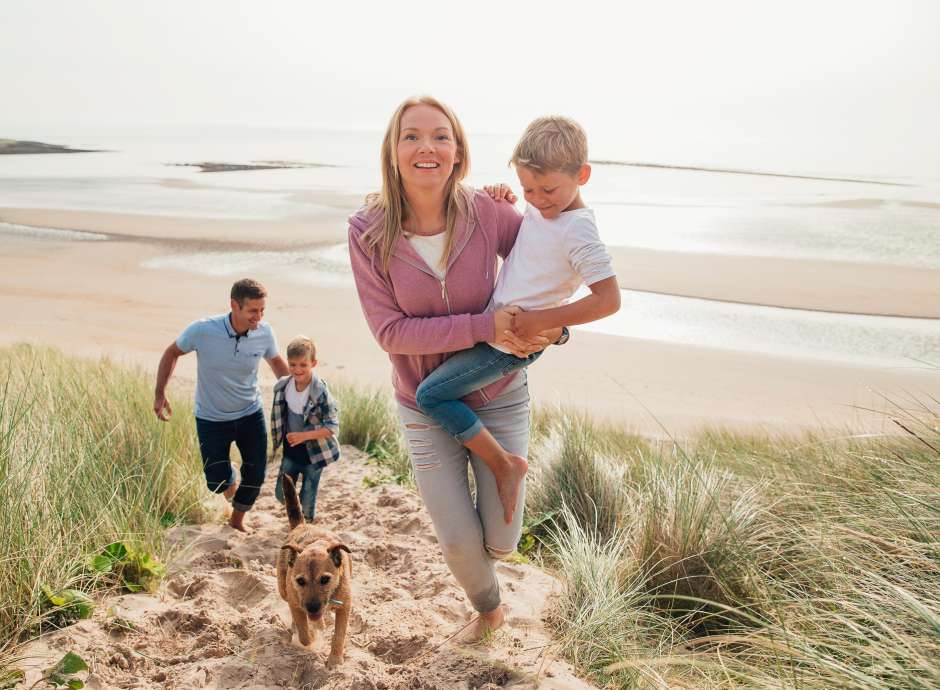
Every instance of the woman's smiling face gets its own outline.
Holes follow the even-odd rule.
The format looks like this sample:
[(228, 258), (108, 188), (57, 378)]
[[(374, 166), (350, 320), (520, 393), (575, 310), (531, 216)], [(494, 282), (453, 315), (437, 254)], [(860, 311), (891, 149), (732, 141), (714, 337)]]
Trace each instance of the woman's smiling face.
[(425, 104), (417, 104), (406, 109), (401, 117), (400, 130), (397, 146), (397, 159), (399, 174), (405, 186), (422, 187), (443, 187), (452, 174), (455, 164), (459, 162), (456, 139), (450, 121), (444, 113), (435, 107)]

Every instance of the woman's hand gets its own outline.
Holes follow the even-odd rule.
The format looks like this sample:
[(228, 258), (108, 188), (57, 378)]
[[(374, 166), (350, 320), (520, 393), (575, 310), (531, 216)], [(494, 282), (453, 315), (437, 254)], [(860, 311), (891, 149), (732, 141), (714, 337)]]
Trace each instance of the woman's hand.
[(495, 185), (485, 185), (484, 189), (491, 198), (497, 201), (501, 200), (505, 200), (512, 204), (516, 202), (518, 197), (513, 192), (509, 186), (503, 183), (500, 183)]
[(530, 337), (522, 337), (512, 332), (512, 324), (515, 317), (524, 312), (521, 308), (514, 306), (509, 306), (494, 312), (494, 338), (493, 343), (506, 349), (516, 356), (523, 358), (535, 352), (539, 352), (549, 345), (551, 341), (542, 335), (534, 335)]

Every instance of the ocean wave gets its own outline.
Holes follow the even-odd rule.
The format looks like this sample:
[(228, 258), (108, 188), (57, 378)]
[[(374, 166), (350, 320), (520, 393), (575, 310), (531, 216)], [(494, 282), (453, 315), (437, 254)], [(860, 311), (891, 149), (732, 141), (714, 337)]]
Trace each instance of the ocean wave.
[(105, 241), (110, 239), (109, 235), (91, 232), (30, 226), (4, 222), (0, 222), (0, 233), (47, 240), (88, 241)]

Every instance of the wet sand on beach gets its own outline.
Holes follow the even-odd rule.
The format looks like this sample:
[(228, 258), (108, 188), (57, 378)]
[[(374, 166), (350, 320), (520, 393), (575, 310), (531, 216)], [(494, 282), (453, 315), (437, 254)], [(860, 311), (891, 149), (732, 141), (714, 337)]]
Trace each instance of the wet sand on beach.
[[(345, 242), (347, 210), (338, 208), (335, 213), (281, 221), (208, 220), (68, 211), (1, 209), (0, 221), (111, 234), (117, 238), (101, 242), (70, 242), (9, 236), (0, 263), (0, 306), (8, 319), (0, 343), (23, 341), (51, 344), (78, 355), (106, 356), (154, 371), (160, 354), (190, 320), (226, 310), (229, 285), (240, 276), (213, 277), (185, 271), (141, 268), (145, 261), (172, 251), (297, 248)], [(705, 425), (790, 432), (819, 427), (873, 431), (890, 428), (886, 400), (940, 394), (940, 374), (923, 364), (902, 368), (872, 367), (674, 344), (577, 331), (568, 346), (553, 348), (529, 374), (534, 403), (569, 405), (647, 434), (685, 433)], [(763, 282), (748, 285), (747, 298), (773, 304), (788, 284), (790, 306), (836, 310), (865, 303), (876, 313), (937, 316), (939, 272), (882, 266), (818, 266), (810, 262), (722, 257), (705, 261), (699, 256), (625, 250), (616, 254), (624, 287), (733, 300), (744, 299), (740, 286), (759, 277)], [(306, 285), (263, 271), (253, 276), (266, 284), (270, 294), (267, 315), (283, 346), (294, 334), (305, 333), (317, 340), (323, 376), (390, 389), (390, 365), (366, 327), (355, 292), (351, 287)], [(187, 380), (195, 376), (195, 357), (183, 357), (175, 375)], [(272, 374), (263, 367), (262, 386), (273, 383)]]

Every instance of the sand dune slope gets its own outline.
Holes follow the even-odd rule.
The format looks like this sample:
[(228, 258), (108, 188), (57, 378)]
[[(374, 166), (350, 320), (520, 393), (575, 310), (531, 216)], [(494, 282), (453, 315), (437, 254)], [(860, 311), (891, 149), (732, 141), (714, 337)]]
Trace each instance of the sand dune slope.
[(155, 595), (122, 595), (101, 602), (92, 618), (31, 643), (27, 687), (42, 669), (67, 650), (75, 651), (88, 661), (92, 669), (87, 687), (100, 690), (146, 688), (234, 690), (239, 689), (291, 688), (448, 690), (452, 689), (543, 688), (585, 689), (592, 687), (575, 678), (568, 665), (553, 659), (542, 620), (550, 593), (559, 589), (556, 579), (528, 565), (502, 564), (498, 566), (512, 625), (484, 646), (438, 645), (469, 621), (470, 607), (446, 567), (419, 497), (398, 486), (365, 487), (362, 480), (370, 472), (362, 453), (346, 447), (344, 459), (327, 470), (321, 483), (317, 518), (340, 535), (353, 551), (354, 603), (345, 665), (332, 672), (325, 669), (332, 624), (309, 651), (289, 642), (288, 609), (277, 593), (274, 566), (277, 552), (288, 531), (282, 507), (273, 499), (273, 467), (263, 492), (247, 523), (255, 532), (247, 537), (219, 524), (175, 527), (171, 538), (184, 549), (174, 561), (169, 576)]

